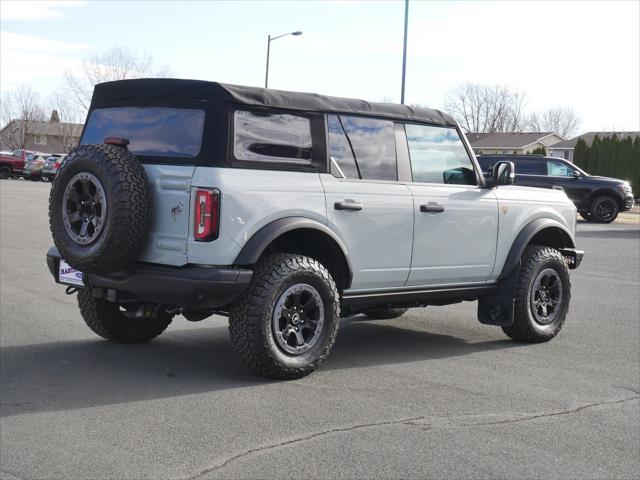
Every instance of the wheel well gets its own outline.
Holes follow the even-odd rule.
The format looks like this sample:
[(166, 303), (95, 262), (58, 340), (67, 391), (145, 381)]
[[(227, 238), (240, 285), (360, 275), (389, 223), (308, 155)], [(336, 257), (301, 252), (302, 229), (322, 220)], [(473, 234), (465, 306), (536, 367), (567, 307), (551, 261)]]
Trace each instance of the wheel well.
[(315, 259), (324, 265), (329, 271), (337, 285), (338, 290), (342, 291), (350, 287), (351, 275), (347, 260), (340, 246), (328, 235), (318, 230), (305, 228), (288, 231), (284, 233), (272, 241), (263, 252), (260, 257), (261, 258), (268, 254), (279, 253), (290, 253), (304, 255)]
[(546, 246), (554, 248), (561, 248), (566, 247), (571, 248), (575, 247), (573, 240), (567, 232), (557, 227), (547, 227), (536, 233), (527, 244), (530, 245), (537, 245)]
[(589, 211), (593, 203), (597, 198), (602, 197), (608, 197), (615, 201), (621, 211), (624, 206), (624, 200), (616, 192), (607, 189), (603, 189), (592, 193), (589, 200)]

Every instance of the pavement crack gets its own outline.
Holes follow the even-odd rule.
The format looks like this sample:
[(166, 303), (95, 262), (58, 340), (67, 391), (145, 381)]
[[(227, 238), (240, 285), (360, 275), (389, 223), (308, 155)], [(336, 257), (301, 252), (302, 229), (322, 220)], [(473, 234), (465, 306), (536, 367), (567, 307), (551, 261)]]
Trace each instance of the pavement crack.
[(541, 419), (575, 414), (587, 409), (614, 405), (639, 400), (640, 396), (634, 396), (625, 398), (605, 401), (581, 405), (573, 408), (555, 411), (529, 414), (467, 414), (438, 417), (434, 416), (423, 416), (376, 422), (358, 424), (345, 427), (330, 428), (268, 444), (250, 448), (229, 456), (206, 468), (188, 477), (187, 480), (195, 480), (203, 477), (208, 474), (223, 468), (238, 460), (251, 455), (306, 441), (325, 436), (372, 428), (388, 426), (405, 426), (416, 427), (426, 430), (453, 428), (465, 428), (483, 426), (511, 424)]

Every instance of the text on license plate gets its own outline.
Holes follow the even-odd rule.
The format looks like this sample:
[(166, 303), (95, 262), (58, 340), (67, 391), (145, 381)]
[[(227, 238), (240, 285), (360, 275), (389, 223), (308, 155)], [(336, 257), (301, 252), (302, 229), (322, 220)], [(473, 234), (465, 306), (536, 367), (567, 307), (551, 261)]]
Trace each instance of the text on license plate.
[(62, 283), (83, 286), (83, 274), (79, 271), (69, 265), (62, 259), (60, 259), (59, 270), (59, 281)]

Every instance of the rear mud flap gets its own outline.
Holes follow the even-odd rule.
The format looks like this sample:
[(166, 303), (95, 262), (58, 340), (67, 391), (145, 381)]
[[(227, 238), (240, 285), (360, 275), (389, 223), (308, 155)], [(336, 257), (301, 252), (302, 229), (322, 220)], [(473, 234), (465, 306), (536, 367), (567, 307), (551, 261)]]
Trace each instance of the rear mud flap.
[(478, 301), (478, 308), (477, 313), (479, 321), (484, 324), (500, 326), (508, 326), (512, 324), (514, 319), (515, 299), (511, 297), (495, 296), (489, 296), (485, 297), (481, 297)]

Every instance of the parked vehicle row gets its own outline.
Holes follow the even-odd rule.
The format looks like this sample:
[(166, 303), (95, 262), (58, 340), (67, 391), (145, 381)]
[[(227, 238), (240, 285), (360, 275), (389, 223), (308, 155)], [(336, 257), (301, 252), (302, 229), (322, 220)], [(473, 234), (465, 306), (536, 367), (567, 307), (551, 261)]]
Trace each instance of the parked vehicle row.
[(515, 167), (515, 185), (543, 188), (562, 188), (573, 202), (581, 215), (585, 220), (603, 223), (609, 223), (615, 220), (620, 212), (630, 210), (634, 204), (634, 196), (629, 182), (613, 178), (590, 175), (580, 168), (564, 159), (537, 155), (481, 155), (477, 158), (485, 176), (490, 178), (493, 166), (500, 161), (512, 161)]
[(51, 154), (20, 149), (9, 152), (0, 152), (0, 178), (4, 179), (13, 178), (23, 178), (34, 181), (43, 181), (48, 182), (54, 179), (60, 166), (67, 154)]

